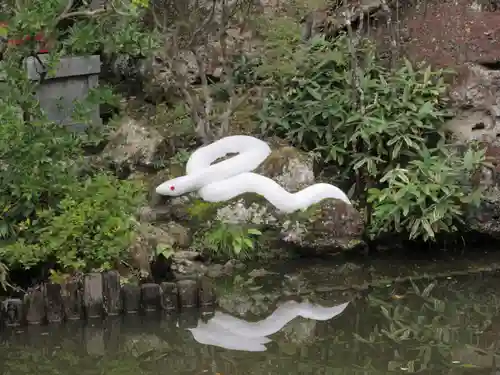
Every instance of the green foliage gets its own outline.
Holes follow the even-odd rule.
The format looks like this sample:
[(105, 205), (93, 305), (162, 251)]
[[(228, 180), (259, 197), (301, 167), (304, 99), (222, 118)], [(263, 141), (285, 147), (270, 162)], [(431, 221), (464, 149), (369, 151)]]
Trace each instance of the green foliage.
[[(292, 18), (283, 16), (271, 19), (263, 17), (259, 18), (258, 26), (258, 30), (261, 36), (265, 41), (259, 61), (258, 66), (254, 68), (260, 77), (270, 78), (295, 72), (297, 62), (293, 52), (298, 49), (301, 41), (300, 34), (300, 25), (297, 20)], [(250, 60), (247, 65), (251, 63), (256, 64)]]
[[(156, 115), (151, 120), (153, 125), (169, 142), (171, 148), (171, 152), (175, 153), (181, 149), (196, 147), (197, 143), (196, 134), (194, 130), (194, 124), (191, 118), (185, 103), (182, 103), (172, 106), (165, 104), (159, 104), (155, 106)], [(150, 116), (145, 112), (143, 116)]]
[(248, 259), (256, 257), (259, 251), (258, 240), (262, 233), (252, 225), (245, 223), (227, 223), (217, 218), (217, 211), (223, 204), (207, 202), (196, 200), (191, 205), (188, 210), (189, 215), (193, 224), (199, 227), (196, 235), (199, 248), (214, 258), (231, 259)]
[(387, 69), (380, 63), (373, 44), (367, 40), (361, 40), (353, 57), (350, 51), (351, 43), (345, 34), (332, 41), (316, 38), (310, 45), (299, 48), (294, 52), (295, 69), (281, 72), (274, 80), (261, 114), (262, 129), (267, 134), (277, 135), (306, 150), (317, 152), (325, 163), (333, 163), (341, 167), (343, 179), (352, 182), (351, 192), (356, 193), (361, 201), (368, 198), (366, 192), (370, 189), (369, 203), (374, 203), (369, 220), (372, 233), (391, 231), (407, 231), (412, 238), (434, 239), (437, 232), (454, 230), (466, 203), (465, 197), (471, 193), (474, 205), (481, 198), (481, 191), (467, 186), (467, 179), (482, 163), (484, 158), (480, 151), (467, 153), (466, 160), (457, 152), (448, 151), (442, 125), (451, 115), (445, 95), (447, 88), (445, 81), (446, 70), (433, 71), (430, 67), (416, 67), (406, 60), (402, 66), (394, 70)]
[(87, 270), (95, 268), (108, 268), (117, 260), (123, 257), (129, 246), (134, 234), (134, 224), (133, 215), (136, 208), (142, 199), (141, 188), (136, 182), (128, 181), (121, 181), (108, 174), (99, 174), (76, 185), (60, 202), (56, 208), (49, 209), (41, 213), (38, 219), (45, 224), (37, 232), (38, 242), (30, 244), (23, 239), (0, 249), (0, 256), (9, 263), (29, 267), (50, 257), (57, 260), (58, 264), (64, 269), (75, 270)]
[(219, 258), (227, 258), (248, 259), (254, 257), (257, 251), (257, 238), (263, 234), (255, 228), (247, 228), (243, 225), (239, 224), (230, 224), (222, 222), (216, 222), (204, 235), (202, 242), (204, 246), (204, 250), (208, 251), (213, 256)]
[[(11, 7), (8, 20), (9, 26), (8, 30), (9, 38), (19, 39), (27, 35), (34, 35), (42, 32), (52, 41), (59, 40), (51, 49), (66, 55), (73, 55), (93, 54), (101, 52), (108, 53), (123, 53), (133, 56), (145, 56), (150, 50), (158, 45), (158, 35), (142, 27), (141, 18), (145, 11), (144, 6), (137, 6), (126, 0), (109, 0), (106, 9), (90, 10), (87, 2), (83, 2), (83, 5), (75, 6), (66, 13), (65, 8), (68, 3), (66, 0), (55, 0), (42, 2), (35, 0), (28, 0), (23, 2), (23, 7)], [(75, 12), (79, 12), (80, 16), (70, 17)]]
[(472, 175), (484, 162), (484, 150), (478, 150), (468, 149), (463, 160), (457, 155), (457, 151), (447, 151), (442, 149), (424, 150), (419, 153), (420, 158), (409, 162), (406, 168), (396, 168), (389, 171), (381, 180), (386, 186), (380, 189), (373, 188), (368, 191), (368, 202), (373, 203), (373, 220), (371, 228), (373, 234), (379, 234), (385, 232), (399, 232), (403, 230), (409, 234), (410, 239), (421, 238), (425, 240), (434, 239), (436, 233), (453, 231), (457, 229), (456, 224), (461, 223), (465, 205), (479, 206), (484, 188), (467, 185)]
[(374, 47), (366, 41), (360, 48), (363, 57), (363, 68), (358, 71), (360, 90), (353, 88), (347, 37), (343, 35), (333, 43), (318, 39), (307, 51), (300, 51), (295, 55), (299, 62), (293, 74), (284, 74), (276, 85), (276, 89), (268, 96), (262, 114), (262, 125), (264, 130), (288, 138), (296, 145), (315, 151), (321, 151), (326, 162), (331, 161), (346, 166), (346, 170), (365, 170), (368, 176), (376, 177), (382, 175), (403, 157), (410, 157), (426, 145), (428, 135), (435, 134), (448, 115), (444, 103), (440, 98), (446, 89), (441, 72), (432, 72), (429, 68), (415, 71), (409, 63), (395, 72), (387, 71), (377, 63)]
[(256, 32), (264, 41), (260, 47), (260, 53), (258, 57), (249, 58), (247, 55), (241, 55), (234, 59), (233, 64), (232, 78), (234, 83), (245, 89), (250, 89), (256, 86), (260, 86), (264, 84), (269, 80), (273, 81), (276, 76), (279, 80), (281, 76), (295, 73), (297, 69), (297, 60), (294, 54), (299, 49), (301, 44), (300, 29), (300, 21), (285, 15), (261, 15), (256, 17), (254, 21)]
[(139, 198), (137, 187), (104, 174), (96, 174), (84, 164), (84, 146), (101, 142), (107, 133), (106, 128), (93, 126), (90, 114), (90, 106), (115, 100), (111, 91), (104, 87), (92, 91), (86, 99), (74, 104), (73, 120), (90, 125), (88, 132), (74, 133), (62, 126), (47, 119), (34, 93), (41, 82), (28, 80), (24, 60), (38, 51), (39, 46), (33, 42), (35, 35), (42, 33), (50, 51), (41, 80), (53, 74), (61, 57), (80, 54), (111, 54), (124, 53), (136, 56), (144, 55), (155, 46), (155, 35), (141, 27), (142, 8), (126, 2), (112, 0), (109, 7), (91, 11), (87, 1), (66, 10), (68, 2), (63, 0), (38, 1), (28, 0), (7, 6), (5, 17), (9, 27), (2, 27), (2, 33), (9, 40), (26, 40), (21, 45), (1, 45), (3, 53), (0, 69), (3, 80), (0, 85), (0, 181), (2, 188), (0, 196), (0, 259), (8, 266), (31, 267), (37, 263), (53, 259), (63, 268), (74, 270), (107, 267), (119, 258), (126, 249), (133, 233), (131, 219), (132, 211)]
[(173, 164), (179, 166), (185, 167), (185, 166), (191, 155), (191, 153), (188, 149), (180, 148), (176, 153), (171, 159), (171, 164)]
[(71, 277), (71, 274), (56, 270), (50, 268), (49, 273), (49, 280), (51, 283), (58, 284), (63, 284), (67, 282)]
[(156, 249), (156, 256), (162, 255), (163, 256), (167, 259), (171, 258), (174, 255), (175, 251), (172, 246), (168, 245), (158, 245)]
[[(10, 238), (20, 236), (27, 230), (25, 220), (34, 218), (38, 209), (45, 208), (55, 204), (68, 192), (77, 179), (78, 165), (81, 158), (80, 139), (70, 135), (65, 129), (58, 125), (39, 121), (25, 121), (20, 117), (15, 104), (15, 96), (0, 97), (0, 121), (2, 125), (0, 129), (0, 161), (5, 167), (0, 169), (0, 182), (2, 189), (0, 196), (0, 205), (2, 212), (0, 219), (0, 238)], [(27, 224), (32, 224), (30, 219)]]

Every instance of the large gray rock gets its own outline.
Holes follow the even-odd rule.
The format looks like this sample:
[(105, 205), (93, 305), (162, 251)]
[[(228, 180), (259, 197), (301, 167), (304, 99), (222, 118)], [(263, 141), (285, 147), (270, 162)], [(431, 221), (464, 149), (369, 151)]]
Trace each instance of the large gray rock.
[(489, 69), (484, 66), (476, 64), (466, 64), (461, 71), (456, 84), (451, 87), (450, 94), (454, 106), (458, 109), (458, 113), (456, 117), (448, 122), (445, 127), (456, 136), (458, 140), (466, 142), (474, 140), (478, 140), (490, 143), (495, 143), (500, 132), (500, 71)]
[(168, 258), (174, 255), (173, 253), (175, 250), (184, 248), (190, 245), (190, 234), (189, 230), (176, 223), (165, 223), (162, 225), (156, 225), (144, 222), (137, 225), (137, 233), (129, 249), (129, 257), (128, 262), (133, 268), (139, 270), (141, 277), (148, 278), (151, 274), (151, 263), (159, 253), (163, 253)]
[(160, 159), (165, 150), (165, 140), (157, 130), (138, 120), (128, 117), (124, 117), (120, 122), (116, 130), (112, 134), (109, 142), (105, 148), (102, 155), (102, 159), (112, 162), (115, 166), (122, 167), (127, 167), (133, 170), (138, 167), (154, 168)]
[(468, 227), (478, 232), (500, 238), (500, 174), (500, 164), (500, 71), (489, 69), (483, 65), (473, 64), (466, 64), (462, 70), (456, 84), (450, 89), (450, 96), (458, 112), (457, 116), (448, 122), (445, 126), (446, 130), (452, 133), (458, 144), (465, 146), (473, 141), (480, 141), (486, 148), (486, 155), (489, 162), (493, 165), (493, 169), (485, 168), (477, 174), (475, 183), (481, 184), (486, 188), (484, 200), (479, 208), (471, 209), (467, 216)]

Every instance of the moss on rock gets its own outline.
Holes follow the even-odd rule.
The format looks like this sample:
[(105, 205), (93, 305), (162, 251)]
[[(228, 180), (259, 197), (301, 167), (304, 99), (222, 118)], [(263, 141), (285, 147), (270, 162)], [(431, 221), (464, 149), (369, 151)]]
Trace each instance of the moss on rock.
[(313, 162), (312, 156), (301, 152), (294, 147), (284, 146), (272, 151), (268, 157), (259, 167), (256, 172), (274, 180), (286, 190), (290, 192), (296, 192), (314, 183)]
[(362, 244), (361, 238), (364, 231), (364, 221), (362, 216), (353, 206), (349, 205), (342, 201), (334, 199), (325, 199), (307, 210), (287, 215), (281, 222), (283, 223), (281, 234), (284, 240), (289, 243), (318, 252), (326, 253), (349, 250)]

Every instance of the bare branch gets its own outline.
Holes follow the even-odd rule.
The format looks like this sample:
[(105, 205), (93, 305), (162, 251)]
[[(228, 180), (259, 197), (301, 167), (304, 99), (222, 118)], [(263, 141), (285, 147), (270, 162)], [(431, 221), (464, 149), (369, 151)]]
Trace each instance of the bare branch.
[(105, 8), (98, 8), (100, 9), (92, 10), (87, 10), (71, 12), (67, 14), (62, 17), (59, 17), (59, 21), (63, 19), (73, 18), (82, 17), (93, 17), (107, 12), (109, 10)]
[(185, 74), (186, 70), (185, 61), (179, 57), (179, 42), (178, 40), (180, 32), (180, 25), (176, 25), (170, 36), (170, 40), (166, 39), (166, 44), (169, 48), (165, 52), (170, 60), (171, 70), (174, 72), (177, 84), (186, 101), (190, 114), (191, 118), (195, 124), (195, 131), (198, 136), (203, 142), (207, 141), (209, 137), (206, 131), (205, 119), (201, 116), (202, 106), (195, 93), (190, 92), (188, 81)]
[(351, 75), (353, 90), (353, 101), (359, 105), (361, 103), (360, 98), (361, 90), (359, 86), (357, 53), (356, 54), (355, 38), (352, 27), (351, 22), (352, 18), (352, 14), (350, 9), (346, 9), (344, 12), (345, 16), (345, 20), (348, 33), (348, 44), (349, 52), (351, 60)]
[(71, 10), (74, 4), (74, 0), (68, 0), (67, 4), (66, 4), (65, 8), (62, 13), (59, 17), (59, 18), (64, 15), (67, 15)]
[(398, 48), (398, 42), (396, 32), (398, 25), (394, 26), (392, 18), (392, 12), (386, 0), (381, 0), (382, 8), (386, 15), (386, 26), (390, 34), (390, 42), (391, 64), (392, 68), (395, 68), (399, 53)]
[(209, 126), (212, 115), (213, 107), (213, 101), (209, 86), (205, 63), (203, 57), (194, 49), (192, 49), (192, 53), (194, 54), (196, 62), (198, 68), (198, 72), (201, 82), (203, 96), (204, 100), (203, 101), (205, 120), (205, 127), (206, 125), (205, 134), (210, 132)]
[(15, 0), (15, 7), (17, 11), (21, 10), (23, 6), (22, 5), (21, 0)]
[[(231, 25), (234, 17), (238, 17), (238, 1), (235, 6), (228, 0), (212, 0), (207, 9), (200, 0), (192, 0), (195, 9), (190, 6), (184, 11), (185, 17), (179, 16), (179, 20), (175, 21), (174, 32), (168, 36), (166, 52), (169, 59), (173, 62), (172, 69), (181, 92), (189, 109), (190, 115), (195, 124), (198, 137), (205, 143), (228, 133), (230, 121), (235, 111), (248, 100), (249, 94), (240, 96), (235, 87), (233, 80), (232, 56), (228, 44), (228, 29)], [(229, 96), (228, 102), (222, 107), (216, 106), (209, 76), (210, 71), (207, 65), (207, 58), (213, 53), (210, 41), (217, 41), (218, 64), (222, 69), (221, 81)], [(185, 50), (193, 54), (200, 83), (199, 88), (192, 87), (187, 74), (187, 63), (181, 54)], [(232, 47), (241, 48), (240, 44), (241, 40), (237, 40)], [(243, 27), (239, 21), (241, 31)]]
[(225, 112), (221, 115), (220, 120), (220, 126), (218, 134), (219, 139), (228, 134), (229, 130), (230, 121), (234, 113), (249, 99), (250, 93), (246, 93), (236, 101), (236, 94), (231, 95), (229, 100), (228, 107)]
[(65, 19), (83, 17), (93, 17), (107, 12), (109, 10), (105, 7), (100, 8), (93, 10), (83, 10), (70, 12), (74, 4), (74, 0), (69, 0), (65, 8), (61, 14), (60, 14), (56, 20), (56, 24)]
[(151, 12), (151, 13), (155, 26), (163, 32), (166, 32), (167, 30), (166, 21), (166, 17), (164, 14), (164, 17), (163, 22), (159, 20), (157, 13), (153, 9)]
[(195, 132), (204, 143), (210, 140), (210, 136), (207, 132), (206, 120), (199, 115), (198, 110), (199, 106), (198, 102), (192, 94), (191, 94), (186, 86), (182, 86), (181, 90), (187, 102), (191, 117), (195, 124)]
[[(220, 28), (220, 30), (218, 38), (221, 50), (221, 55), (224, 72), (225, 81), (227, 89), (230, 94), (229, 103), (228, 101), (226, 110), (221, 114), (219, 119), (220, 127), (218, 133), (218, 138), (225, 136), (229, 131), (229, 123), (235, 111), (248, 100), (250, 94), (248, 93), (238, 98), (238, 94), (235, 90), (235, 86), (233, 80), (233, 70), (232, 65), (229, 59), (228, 52), (227, 38), (228, 36), (227, 31), (231, 17), (235, 14), (235, 6), (231, 11), (227, 4), (227, 0), (223, 0), (221, 19), (221, 24), (224, 26)], [(243, 41), (238, 41), (238, 48), (242, 49)], [(240, 33), (244, 31), (244, 26), (240, 24)]]
[(212, 0), (212, 5), (210, 10), (207, 16), (200, 26), (194, 31), (187, 45), (190, 46), (195, 42), (198, 36), (201, 32), (206, 32), (206, 28), (214, 19), (217, 1), (218, 0)]

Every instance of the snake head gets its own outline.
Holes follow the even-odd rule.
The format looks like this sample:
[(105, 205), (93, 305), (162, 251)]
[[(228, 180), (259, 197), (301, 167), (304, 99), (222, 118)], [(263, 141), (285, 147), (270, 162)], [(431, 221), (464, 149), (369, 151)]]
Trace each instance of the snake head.
[(175, 178), (162, 183), (156, 189), (156, 193), (161, 195), (168, 196), (178, 196), (195, 190), (186, 175), (181, 177)]

